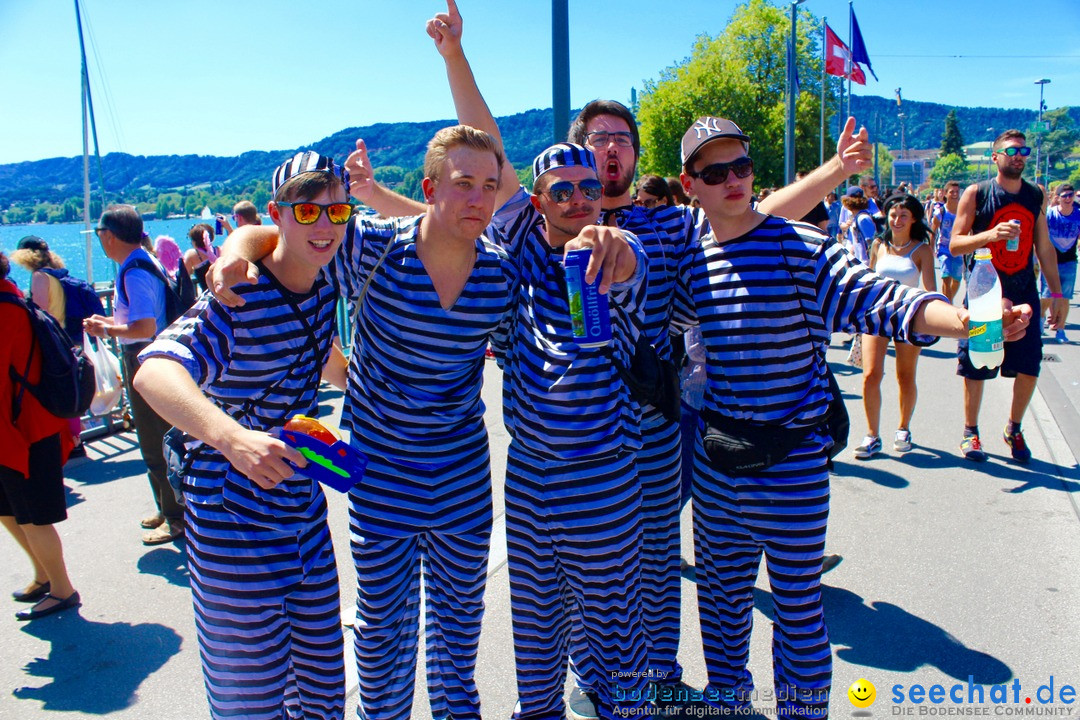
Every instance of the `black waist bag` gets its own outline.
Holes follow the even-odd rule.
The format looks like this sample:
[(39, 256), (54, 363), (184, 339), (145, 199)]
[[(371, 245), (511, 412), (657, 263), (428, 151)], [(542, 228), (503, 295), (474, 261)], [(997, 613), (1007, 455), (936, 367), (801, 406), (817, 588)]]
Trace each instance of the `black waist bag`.
[(791, 428), (736, 419), (713, 412), (702, 412), (705, 423), (703, 446), (711, 466), (729, 477), (741, 477), (755, 474), (781, 462), (806, 438), (812, 428)]
[(618, 365), (619, 374), (627, 385), (632, 396), (640, 403), (654, 405), (669, 421), (678, 422), (681, 415), (681, 395), (678, 369), (673, 362), (661, 358), (656, 349), (642, 333), (636, 343), (629, 368)]

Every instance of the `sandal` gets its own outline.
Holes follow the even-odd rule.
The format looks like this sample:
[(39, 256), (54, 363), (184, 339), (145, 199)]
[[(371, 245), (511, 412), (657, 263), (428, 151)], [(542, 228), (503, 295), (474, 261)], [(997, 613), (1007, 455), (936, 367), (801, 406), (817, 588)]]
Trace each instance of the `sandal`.
[(50, 593), (51, 587), (49, 580), (42, 583), (35, 579), (33, 583), (37, 586), (34, 589), (26, 591), (14, 591), (12, 594), (13, 599), (17, 602), (29, 603), (33, 602), (35, 603), (43, 598)]
[[(53, 595), (48, 594), (30, 609), (16, 613), (16, 619), (20, 621), (32, 620), (47, 616), (57, 612), (77, 606), (81, 604), (81, 599), (77, 591), (66, 598), (59, 598)], [(55, 602), (50, 603), (50, 600)]]

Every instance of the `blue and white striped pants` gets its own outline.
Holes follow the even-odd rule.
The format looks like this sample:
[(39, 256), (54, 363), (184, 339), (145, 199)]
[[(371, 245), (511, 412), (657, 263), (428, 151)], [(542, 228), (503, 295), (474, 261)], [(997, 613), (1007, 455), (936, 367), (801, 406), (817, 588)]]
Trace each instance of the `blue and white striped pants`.
[(708, 696), (721, 698), (720, 706), (747, 707), (754, 682), (747, 667), (754, 603), (754, 588), (761, 557), (764, 552), (774, 604), (773, 647), (774, 679), (780, 714), (808, 718), (826, 718), (832, 670), (831, 650), (823, 617), (820, 580), (829, 506), (829, 479), (824, 438), (815, 433), (783, 462), (753, 477), (729, 478), (709, 466), (699, 437), (695, 447), (693, 498), (696, 570), (702, 638), (708, 675)]
[(255, 525), (218, 506), (189, 504), (187, 518), (187, 553), (197, 632), (206, 688), (212, 718), (279, 719), (283, 718), (336, 719), (344, 717), (344, 668), (338, 580), (330, 534), (325, 521), (325, 499), (319, 493), (311, 522), (275, 529)]
[(422, 466), (374, 459), (365, 472), (365, 481), (350, 493), (351, 545), (357, 572), (357, 619), (354, 636), (359, 678), (359, 718), (366, 720), (408, 720), (412, 714), (418, 642), (421, 572), (426, 605), (425, 628), (428, 691), (432, 717), (480, 720), (480, 700), (474, 677), (483, 611), (492, 518), (489, 459), (486, 441), (446, 466)]
[(615, 711), (625, 712), (644, 707), (647, 665), (647, 652), (641, 621), (640, 545), (641, 541), (641, 489), (636, 477), (633, 453), (581, 462), (549, 461), (526, 452), (514, 441), (508, 451), (505, 500), (511, 604), (519, 701), (513, 718), (564, 718), (563, 696), (572, 622), (577, 617), (584, 637), (582, 661), (594, 662), (604, 680), (596, 686), (601, 717), (612, 718)]
[[(642, 423), (642, 447), (637, 454), (636, 468), (642, 491), (641, 591), (644, 628), (648, 653), (650, 677), (657, 682), (674, 683), (682, 678), (682, 668), (677, 661), (681, 624), (680, 528), (681, 494), (681, 438), (679, 425), (667, 420), (653, 411), (658, 417), (658, 421)], [(585, 653), (585, 640), (579, 624), (574, 622), (570, 667), (579, 686), (593, 691), (597, 684), (605, 681)]]

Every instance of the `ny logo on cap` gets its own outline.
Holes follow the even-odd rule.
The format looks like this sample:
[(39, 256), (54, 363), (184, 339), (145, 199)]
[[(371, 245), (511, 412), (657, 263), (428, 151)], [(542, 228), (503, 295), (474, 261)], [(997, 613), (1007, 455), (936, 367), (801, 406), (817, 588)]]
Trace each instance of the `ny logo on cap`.
[(731, 128), (726, 126), (722, 127), (718, 124), (721, 122), (718, 118), (712, 117), (707, 117), (698, 119), (692, 129), (694, 130), (698, 139), (711, 136), (715, 134), (731, 134)]

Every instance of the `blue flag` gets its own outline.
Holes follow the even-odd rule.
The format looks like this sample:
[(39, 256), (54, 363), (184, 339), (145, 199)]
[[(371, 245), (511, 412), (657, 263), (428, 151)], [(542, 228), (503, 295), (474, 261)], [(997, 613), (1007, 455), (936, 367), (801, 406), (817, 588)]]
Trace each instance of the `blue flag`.
[(852, 60), (857, 63), (864, 64), (877, 82), (878, 79), (872, 68), (853, 8), (853, 6), (849, 6), (852, 32), (851, 45)]

